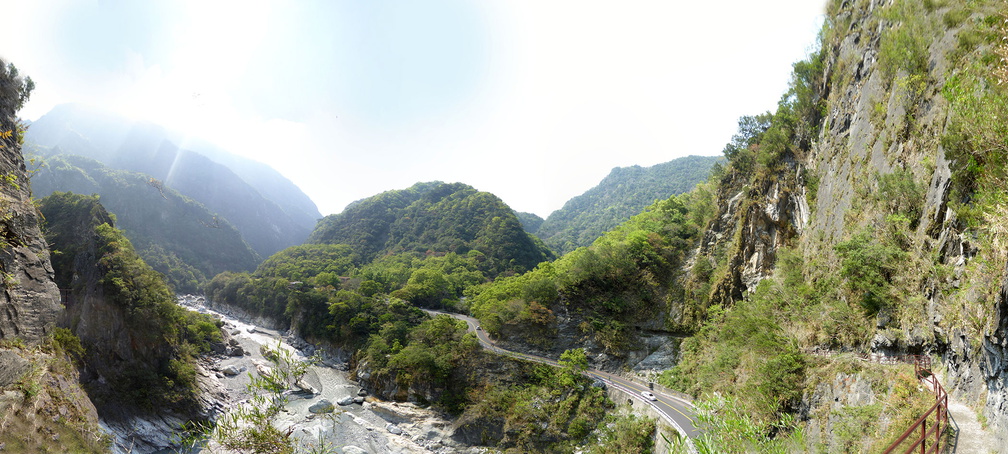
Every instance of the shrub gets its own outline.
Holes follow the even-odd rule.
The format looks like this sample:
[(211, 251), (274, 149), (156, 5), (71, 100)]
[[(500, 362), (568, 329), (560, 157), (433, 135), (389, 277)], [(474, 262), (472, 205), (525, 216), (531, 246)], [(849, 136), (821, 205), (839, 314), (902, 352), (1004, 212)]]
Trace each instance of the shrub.
[(908, 253), (877, 239), (871, 230), (863, 230), (850, 239), (837, 245), (836, 249), (842, 258), (841, 276), (846, 279), (851, 292), (859, 301), (866, 315), (873, 316), (882, 310), (892, 308), (892, 302), (890, 291), (892, 278), (897, 272), (898, 268), (904, 261)]

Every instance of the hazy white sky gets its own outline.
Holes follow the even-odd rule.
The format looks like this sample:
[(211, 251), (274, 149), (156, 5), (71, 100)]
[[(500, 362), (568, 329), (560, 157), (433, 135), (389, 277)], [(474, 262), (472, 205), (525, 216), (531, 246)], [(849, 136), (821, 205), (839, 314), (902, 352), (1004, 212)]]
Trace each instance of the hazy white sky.
[(442, 0), (222, 1), (0, 0), (0, 8), (11, 17), (0, 30), (0, 53), (36, 81), (37, 88), (21, 116), (34, 120), (61, 102), (85, 102), (154, 121), (214, 141), (232, 151), (269, 164), (296, 183), (328, 214), (341, 211), (349, 202), (387, 190), (407, 187), (418, 181), (460, 181), (497, 195), (515, 209), (546, 215), (599, 182), (613, 167), (655, 164), (690, 154), (717, 155), (735, 131), (737, 117), (773, 109), (785, 90), (792, 63), (806, 56), (821, 23), (825, 0), (592, 1), (588, 0)]

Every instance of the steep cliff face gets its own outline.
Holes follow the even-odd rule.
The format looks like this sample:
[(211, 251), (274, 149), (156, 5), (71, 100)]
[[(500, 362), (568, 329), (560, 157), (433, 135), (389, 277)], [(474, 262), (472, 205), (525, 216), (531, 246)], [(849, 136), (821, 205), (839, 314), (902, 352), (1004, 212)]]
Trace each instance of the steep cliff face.
[(0, 414), (4, 422), (0, 425), (0, 449), (15, 452), (106, 452), (107, 448), (98, 426), (96, 410), (81, 388), (71, 359), (73, 340), (55, 328), (63, 312), (46, 241), (40, 229), (41, 216), (32, 202), (27, 170), (21, 151), (22, 128), (15, 116), (16, 110), (30, 91), (7, 63), (0, 58), (0, 269), (4, 287), (0, 294), (0, 360)]
[[(942, 356), (952, 394), (976, 405), (994, 431), (1008, 437), (1008, 258), (1005, 228), (1004, 147), (1007, 140), (1003, 130), (1004, 90), (1004, 5), (999, 2), (836, 0), (829, 2), (820, 51), (810, 59), (811, 76), (803, 79), (802, 64), (796, 65), (793, 96), (801, 98), (803, 81), (812, 94), (812, 114), (798, 117), (813, 139), (803, 143), (797, 126), (783, 152), (767, 154), (767, 125), (778, 125), (779, 113), (760, 129), (760, 141), (739, 140), (737, 153), (751, 153), (751, 173), (739, 172), (747, 156), (736, 157), (719, 184), (718, 211), (693, 261), (708, 261), (714, 268), (708, 302), (728, 306), (754, 294), (760, 282), (796, 269), (809, 295), (841, 304), (823, 303), (823, 314), (788, 315), (781, 324), (804, 347)], [(784, 267), (777, 260), (785, 248), (805, 265)]]
[(0, 339), (20, 338), (30, 342), (39, 342), (55, 324), (61, 310), (59, 292), (53, 280), (53, 270), (50, 264), (47, 244), (39, 229), (39, 216), (31, 200), (30, 186), (19, 139), (20, 133), (15, 113), (22, 87), (22, 80), (12, 76), (7, 70), (7, 63), (0, 59), (0, 214), (0, 270), (2, 274), (4, 288), (0, 295)]
[[(954, 114), (949, 95), (952, 79), (980, 68), (991, 53), (990, 39), (1005, 33), (992, 25), (1002, 23), (1003, 6), (987, 1), (968, 6), (953, 2), (898, 2), (894, 5), (872, 2), (839, 2), (833, 13), (834, 26), (846, 31), (831, 43), (830, 68), (835, 89), (819, 142), (806, 162), (818, 185), (814, 214), (803, 245), (805, 257), (834, 254), (838, 243), (866, 225), (879, 229), (892, 224), (892, 215), (908, 215), (907, 250), (914, 258), (903, 264), (909, 273), (920, 272), (891, 313), (880, 311), (870, 346), (873, 351), (935, 354), (944, 357), (953, 394), (978, 405), (997, 434), (1008, 435), (1008, 356), (1006, 299), (1004, 245), (997, 242), (997, 218), (986, 216), (978, 223), (960, 221), (953, 205), (988, 212), (1000, 205), (980, 203), (981, 193), (952, 193), (954, 167), (964, 165), (964, 156), (947, 151)], [(903, 173), (920, 188), (913, 195), (914, 209), (894, 209), (894, 200), (869, 201), (885, 192), (886, 176)], [(911, 42), (898, 47), (897, 40), (909, 38)], [(985, 174), (1000, 172), (992, 168), (979, 171)], [(983, 265), (990, 258), (997, 262)]]
[(718, 206), (722, 208), (705, 234), (700, 247), (697, 260), (709, 260), (716, 266), (716, 256), (727, 255), (727, 262), (722, 264), (724, 274), (714, 284), (710, 298), (712, 304), (728, 304), (743, 297), (743, 292), (752, 291), (761, 280), (773, 272), (776, 261), (776, 251), (782, 247), (789, 246), (807, 227), (809, 220), (809, 209), (802, 174), (805, 167), (792, 156), (788, 156), (780, 173), (758, 179), (751, 184), (742, 185), (740, 179), (728, 177), (724, 180), (717, 196)]

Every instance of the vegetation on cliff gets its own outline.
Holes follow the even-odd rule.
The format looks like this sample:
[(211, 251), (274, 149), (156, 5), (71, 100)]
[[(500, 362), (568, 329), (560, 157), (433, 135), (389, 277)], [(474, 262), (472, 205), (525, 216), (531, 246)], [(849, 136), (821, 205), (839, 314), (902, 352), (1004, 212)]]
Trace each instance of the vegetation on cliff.
[(66, 452), (96, 454), (109, 452), (110, 440), (99, 428), (97, 412), (80, 385), (76, 362), (84, 352), (78, 340), (67, 329), (57, 328), (39, 345), (30, 347), (17, 340), (0, 340), (0, 356), (4, 362), (0, 369), (0, 411), (3, 416), (0, 444), (7, 452)]
[[(52, 262), (57, 284), (71, 293), (76, 306), (69, 309), (73, 329), (82, 329), (81, 325), (106, 326), (101, 332), (123, 330), (112, 334), (119, 339), (125, 339), (126, 351), (117, 340), (113, 346), (96, 343), (91, 333), (80, 333), (85, 351), (84, 362), (87, 367), (100, 373), (108, 382), (107, 388), (96, 381), (89, 384), (91, 396), (99, 405), (136, 406), (147, 410), (168, 408), (185, 409), (195, 402), (198, 391), (194, 365), (197, 354), (209, 352), (210, 342), (220, 342), (219, 326), (210, 317), (185, 310), (178, 306), (162, 276), (146, 265), (123, 234), (113, 226), (114, 220), (101, 205), (97, 197), (62, 193), (55, 193), (39, 201), (38, 208), (47, 220), (45, 235), (52, 248)], [(97, 320), (98, 314), (106, 319)]]
[[(716, 390), (732, 404), (712, 411), (717, 419), (732, 420), (735, 410), (756, 430), (746, 441), (731, 440), (741, 429), (710, 430), (715, 443), (729, 450), (753, 449), (771, 438), (793, 435), (795, 443), (826, 444), (836, 449), (873, 450), (885, 446), (913, 421), (929, 396), (915, 392), (915, 377), (890, 367), (887, 374), (903, 377), (875, 393), (886, 404), (850, 403), (835, 410), (828, 420), (840, 431), (802, 441), (801, 428), (816, 421), (801, 409), (814, 399), (816, 386), (838, 375), (866, 373), (837, 370), (837, 361), (811, 357), (808, 350), (947, 355), (951, 359), (974, 353), (996, 330), (996, 303), (1004, 278), (1005, 256), (1001, 231), (1003, 168), (998, 157), (1008, 135), (993, 119), (1003, 108), (1003, 87), (997, 80), (1004, 10), (994, 2), (926, 1), (903, 0), (873, 7), (869, 2), (830, 1), (819, 47), (807, 61), (796, 64), (791, 87), (775, 113), (743, 118), (737, 136), (724, 152), (728, 158), (716, 190), (719, 211), (712, 224), (726, 240), (703, 245), (687, 280), (693, 287), (708, 315), (695, 336), (684, 342), (681, 362), (662, 376), (667, 385), (702, 396)], [(953, 336), (962, 336), (968, 352), (959, 353)], [(876, 434), (864, 433), (865, 421), (872, 421)], [(878, 425), (879, 420), (894, 421), (892, 426)], [(836, 447), (840, 437), (852, 444)]]
[(661, 315), (679, 306), (685, 295), (684, 283), (677, 276), (678, 269), (683, 266), (690, 249), (699, 238), (700, 228), (711, 213), (709, 204), (703, 199), (709, 196), (705, 186), (691, 193), (658, 202), (585, 248), (580, 248), (551, 263), (545, 263), (523, 275), (499, 277), (496, 281), (468, 289), (470, 309), (490, 334), (502, 335), (521, 326), (523, 334), (521, 341), (542, 347), (551, 346), (556, 335), (556, 311), (574, 314), (580, 322), (579, 331), (595, 339), (607, 352), (619, 356), (627, 349), (634, 336), (635, 327), (658, 321), (657, 328), (674, 330), (689, 329), (697, 320), (697, 314), (683, 313), (676, 319), (662, 320)]

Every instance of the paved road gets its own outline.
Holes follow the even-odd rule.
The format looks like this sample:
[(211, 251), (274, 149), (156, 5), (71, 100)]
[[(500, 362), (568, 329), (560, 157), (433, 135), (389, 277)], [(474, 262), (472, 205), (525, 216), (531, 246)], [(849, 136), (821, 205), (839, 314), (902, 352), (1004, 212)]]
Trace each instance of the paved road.
[[(604, 380), (609, 385), (621, 388), (637, 398), (638, 402), (653, 406), (668, 421), (674, 426), (681, 428), (683, 433), (690, 438), (699, 437), (699, 432), (694, 425), (692, 405), (683, 399), (656, 391), (652, 391), (646, 386), (606, 372), (594, 369), (590, 369), (585, 372), (591, 376)], [(432, 315), (444, 314), (467, 322), (469, 332), (474, 332), (483, 347), (494, 352), (538, 362), (559, 366), (558, 362), (552, 359), (506, 350), (497, 346), (479, 326), (479, 321), (474, 318), (458, 314), (429, 310), (423, 310)], [(645, 391), (651, 391), (656, 397), (657, 401), (648, 401), (641, 393)]]

